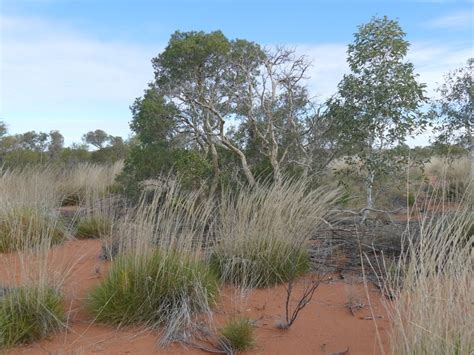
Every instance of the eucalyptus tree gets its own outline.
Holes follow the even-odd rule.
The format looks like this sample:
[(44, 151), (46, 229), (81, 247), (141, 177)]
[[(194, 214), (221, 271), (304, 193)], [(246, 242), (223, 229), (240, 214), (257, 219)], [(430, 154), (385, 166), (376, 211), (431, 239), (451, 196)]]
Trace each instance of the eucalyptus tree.
[[(152, 86), (163, 99), (166, 105), (172, 105), (174, 109), (174, 121), (179, 132), (193, 139), (197, 147), (211, 159), (216, 184), (221, 173), (219, 151), (224, 148), (238, 158), (242, 172), (250, 185), (255, 184), (255, 177), (246, 153), (251, 141), (258, 146), (258, 153), (264, 156), (270, 163), (275, 180), (279, 180), (281, 176), (282, 164), (298, 163), (299, 151), (305, 149), (305, 141), (303, 137), (306, 119), (311, 106), (304, 80), (309, 63), (302, 57), (297, 57), (293, 51), (282, 48), (266, 49), (255, 43), (241, 39), (229, 40), (219, 31), (209, 33), (199, 32), (177, 32), (172, 35), (168, 45), (162, 53), (152, 60), (155, 73), (155, 80)], [(233, 134), (240, 127), (250, 134), (237, 141)]]
[(53, 130), (49, 132), (49, 137), (48, 152), (51, 158), (57, 158), (60, 154), (62, 150), (64, 147), (64, 138), (62, 134), (57, 130)]
[(109, 135), (104, 131), (100, 129), (98, 129), (94, 131), (90, 131), (83, 135), (82, 139), (84, 143), (89, 144), (99, 149), (101, 149), (108, 140), (109, 139)]
[(329, 102), (331, 113), (337, 120), (336, 130), (346, 146), (350, 148), (351, 154), (348, 159), (361, 165), (365, 173), (365, 181), (367, 197), (367, 205), (363, 212), (362, 222), (366, 219), (368, 212), (374, 208), (373, 186), (377, 178), (396, 169), (399, 161), (392, 148), (404, 142), (408, 135), (413, 135), (425, 125), (425, 118), (420, 112), (420, 107), (425, 100), (424, 93), (425, 85), (418, 82), (413, 65), (405, 59), (410, 44), (405, 38), (405, 33), (397, 21), (384, 17), (374, 17), (369, 23), (361, 25), (347, 51), (348, 55), (347, 59), (351, 72), (344, 76), (338, 87), (338, 92)]
[(471, 150), (471, 154), (474, 154), (473, 126), (474, 122), (474, 88), (473, 84), (474, 62), (474, 58), (469, 58), (465, 66), (456, 69), (446, 74), (444, 82), (438, 89), (439, 98), (433, 101), (431, 111), (435, 116), (439, 124), (438, 131), (440, 134), (438, 138), (442, 141), (448, 142), (457, 141)]

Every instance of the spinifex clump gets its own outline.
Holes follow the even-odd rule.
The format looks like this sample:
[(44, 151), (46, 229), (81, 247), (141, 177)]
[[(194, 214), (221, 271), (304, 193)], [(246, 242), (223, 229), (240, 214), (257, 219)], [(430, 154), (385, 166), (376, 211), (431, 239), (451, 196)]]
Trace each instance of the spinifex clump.
[(59, 293), (55, 289), (44, 287), (24, 286), (22, 287), (5, 289), (2, 296), (0, 292), (0, 347), (7, 347), (15, 345), (28, 343), (45, 338), (58, 331), (64, 328), (65, 315), (62, 304), (62, 299)]

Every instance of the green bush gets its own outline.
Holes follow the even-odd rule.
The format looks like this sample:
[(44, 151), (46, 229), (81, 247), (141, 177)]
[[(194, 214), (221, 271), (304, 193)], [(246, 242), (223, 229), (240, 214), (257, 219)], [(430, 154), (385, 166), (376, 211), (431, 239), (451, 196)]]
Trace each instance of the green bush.
[(219, 275), (222, 281), (236, 285), (251, 287), (268, 287), (285, 282), (292, 278), (299, 276), (309, 271), (310, 265), (309, 255), (306, 249), (291, 244), (280, 240), (256, 240), (244, 241), (231, 247), (217, 247), (215, 251), (211, 254), (210, 261), (211, 268)]
[(2, 297), (0, 297), (0, 347), (7, 347), (16, 345), (30, 343), (45, 338), (64, 327), (65, 316), (62, 304), (62, 299), (58, 292), (50, 288), (43, 289), (37, 288), (19, 287), (21, 288), (7, 289)]
[(199, 261), (192, 260), (185, 255), (177, 253), (155, 251), (147, 255), (117, 257), (113, 262), (107, 278), (93, 290), (88, 298), (87, 307), (99, 322), (124, 325), (133, 324), (142, 324), (153, 327), (171, 321), (177, 315), (185, 311), (191, 314), (203, 311), (214, 302), (218, 293), (218, 285), (217, 278), (211, 271), (206, 264)]
[(15, 208), (6, 210), (0, 212), (0, 252), (5, 252), (21, 250), (33, 247), (46, 240), (53, 244), (60, 243), (65, 238), (64, 228), (56, 216), (40, 210), (29, 208)]
[(81, 219), (77, 225), (76, 230), (75, 237), (78, 239), (84, 239), (101, 238), (105, 237), (109, 235), (112, 229), (113, 224), (111, 220), (104, 216), (88, 216)]
[(407, 197), (407, 202), (409, 207), (413, 207), (415, 204), (417, 200), (417, 198), (415, 194), (411, 192), (410, 191)]
[(220, 348), (229, 353), (236, 351), (243, 351), (247, 350), (252, 347), (255, 343), (254, 328), (252, 323), (250, 319), (244, 318), (237, 318), (229, 321), (221, 330), (221, 334), (219, 344)]

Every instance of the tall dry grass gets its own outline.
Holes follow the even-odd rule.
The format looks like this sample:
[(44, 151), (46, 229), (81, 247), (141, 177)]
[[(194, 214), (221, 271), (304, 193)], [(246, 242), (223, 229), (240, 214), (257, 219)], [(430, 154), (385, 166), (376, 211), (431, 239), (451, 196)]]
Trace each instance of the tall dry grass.
[(131, 209), (117, 222), (115, 237), (111, 240), (108, 248), (114, 256), (107, 278), (92, 292), (88, 300), (88, 308), (98, 321), (118, 325), (136, 324), (152, 328), (163, 326), (162, 343), (166, 343), (172, 340), (187, 338), (196, 326), (195, 321), (196, 314), (211, 317), (211, 308), (218, 295), (217, 279), (204, 261), (203, 252), (209, 230), (212, 226), (214, 206), (212, 199), (205, 198), (201, 191), (185, 192), (181, 189), (179, 182), (173, 179), (163, 179), (162, 184), (157, 185), (152, 197), (145, 196), (137, 206)]
[[(37, 212), (26, 214), (21, 214), (23, 226), (13, 225), (7, 232), (15, 233), (11, 239), (14, 250), (6, 254), (0, 254), (0, 287), (3, 291), (0, 297), (0, 348), (33, 342), (50, 336), (54, 333), (67, 328), (61, 289), (71, 269), (70, 261), (51, 258), (51, 246), (57, 243), (57, 232), (55, 224), (37, 226), (38, 220)], [(15, 221), (16, 216), (10, 217)], [(29, 245), (24, 245), (26, 240)], [(30, 227), (24, 229), (25, 225)]]
[(322, 188), (310, 190), (306, 179), (294, 180), (288, 179), (279, 184), (260, 184), (251, 188), (244, 188), (238, 194), (224, 193), (219, 205), (215, 244), (210, 258), (211, 264), (218, 271), (222, 280), (244, 287), (264, 287), (284, 282), (309, 270), (309, 257), (305, 243), (315, 232), (317, 228), (323, 221), (339, 195), (338, 191)]
[(116, 178), (123, 168), (123, 161), (119, 161), (115, 163), (107, 165), (101, 164), (82, 163), (77, 165), (72, 169), (68, 170), (62, 170), (59, 179), (59, 189), (62, 195), (63, 204), (91, 206), (95, 204), (97, 200), (103, 198), (114, 184)]
[[(473, 303), (474, 287), (474, 223), (473, 200), (468, 198), (473, 185), (468, 185), (468, 191), (455, 210), (445, 208), (443, 200), (433, 193), (431, 205), (438, 202), (437, 213), (426, 213), (421, 220), (419, 231), (408, 230), (401, 257), (396, 266), (388, 276), (387, 293), (392, 295), (393, 301), (386, 302), (392, 325), (391, 352), (397, 354), (472, 354), (474, 350), (474, 307)], [(442, 195), (442, 191), (437, 192)]]
[(83, 191), (83, 203), (96, 206), (95, 198), (106, 191), (112, 183), (120, 165), (102, 167), (89, 165), (84, 165), (65, 171), (53, 166), (39, 167), (27, 167), (20, 169), (0, 171), (0, 271), (0, 348), (7, 347), (39, 340), (67, 327), (61, 290), (73, 266), (70, 261), (52, 251), (51, 247), (64, 239), (70, 233), (61, 221), (59, 210), (65, 195), (65, 189), (69, 191)]

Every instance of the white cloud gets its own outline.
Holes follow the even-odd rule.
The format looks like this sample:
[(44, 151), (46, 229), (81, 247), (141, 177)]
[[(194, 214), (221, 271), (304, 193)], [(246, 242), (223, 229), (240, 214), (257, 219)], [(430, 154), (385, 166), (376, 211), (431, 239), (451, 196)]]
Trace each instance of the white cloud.
[(327, 98), (336, 92), (337, 85), (342, 78), (344, 74), (348, 72), (348, 66), (346, 62), (346, 44), (332, 43), (334, 44), (308, 45), (310, 44), (295, 46), (298, 53), (306, 56), (312, 61), (312, 65), (307, 74), (309, 78), (309, 85), (312, 95), (316, 96), (320, 101)]
[[(153, 76), (150, 59), (160, 51), (161, 45), (147, 47), (133, 44), (110, 41), (102, 41), (85, 36), (62, 24), (48, 22), (32, 18), (0, 17), (1, 41), (1, 77), (0, 116), (7, 121), (12, 131), (22, 129), (32, 121), (42, 120), (45, 124), (43, 130), (58, 129), (65, 132), (69, 130), (69, 125), (76, 125), (73, 120), (91, 120), (101, 122), (106, 127), (98, 127), (91, 125), (66, 137), (68, 141), (77, 140), (84, 131), (89, 129), (102, 128), (115, 134), (128, 134), (122, 131), (130, 117), (128, 107), (136, 96), (140, 96)], [(64, 119), (57, 121), (58, 115), (63, 115)], [(93, 116), (84, 117), (87, 113)]]
[(433, 41), (431, 42), (415, 42), (412, 46), (408, 54), (408, 59), (414, 63), (416, 72), (420, 74), (420, 81), (427, 84), (427, 94), (432, 97), (435, 93), (435, 90), (443, 80), (444, 74), (458, 67), (465, 65), (468, 59), (474, 55), (471, 44), (467, 42), (460, 42), (442, 43)]
[(425, 23), (426, 26), (432, 28), (449, 29), (469, 27), (470, 25), (471, 29), (474, 25), (474, 10), (470, 10), (460, 11), (447, 15), (436, 18), (426, 22)]

